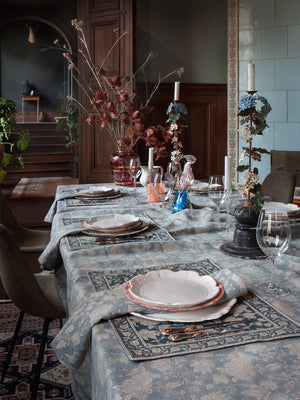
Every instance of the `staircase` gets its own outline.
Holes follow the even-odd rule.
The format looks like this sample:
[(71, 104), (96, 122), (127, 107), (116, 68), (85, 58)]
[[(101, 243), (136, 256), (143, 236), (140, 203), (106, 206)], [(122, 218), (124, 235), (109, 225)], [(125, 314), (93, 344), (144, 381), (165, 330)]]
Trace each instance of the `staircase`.
[(22, 177), (32, 178), (35, 177), (62, 176), (70, 176), (70, 166), (71, 156), (67, 151), (64, 139), (66, 132), (56, 132), (56, 122), (41, 122), (39, 123), (28, 123), (20, 124), (30, 133), (30, 140), (28, 148), (22, 152), (22, 154), (24, 161), (24, 167), (17, 170), (9, 169), (4, 181), (0, 186), (15, 186)]

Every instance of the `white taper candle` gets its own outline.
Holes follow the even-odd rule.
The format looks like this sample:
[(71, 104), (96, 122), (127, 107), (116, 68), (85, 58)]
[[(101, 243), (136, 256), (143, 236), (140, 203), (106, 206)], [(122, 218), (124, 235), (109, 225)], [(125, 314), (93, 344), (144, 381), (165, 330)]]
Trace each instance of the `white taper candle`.
[(224, 189), (227, 190), (231, 190), (232, 188), (231, 170), (231, 156), (225, 156), (225, 169), (224, 173), (225, 177)]
[(175, 82), (174, 87), (174, 101), (179, 101), (180, 84), (180, 82), (176, 81), (178, 82)]
[(251, 61), (248, 65), (248, 91), (255, 91), (255, 64)]
[(150, 172), (153, 168), (153, 160), (154, 148), (152, 147), (149, 148), (148, 163), (148, 169)]

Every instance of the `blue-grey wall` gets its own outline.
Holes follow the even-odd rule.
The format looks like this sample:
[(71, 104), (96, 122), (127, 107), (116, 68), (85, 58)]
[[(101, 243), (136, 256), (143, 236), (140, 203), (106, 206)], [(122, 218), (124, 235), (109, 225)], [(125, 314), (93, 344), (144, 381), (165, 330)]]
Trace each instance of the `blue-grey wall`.
[[(21, 19), (7, 25), (1, 34), (1, 96), (8, 97), (16, 102), (17, 110), (21, 112), (21, 102), (22, 82), (27, 81), (32, 85), (36, 87), (40, 95), (40, 111), (56, 111), (60, 108), (62, 101), (60, 98), (64, 96), (65, 68), (64, 61), (61, 53), (57, 51), (52, 51), (42, 52), (41, 49), (47, 45), (52, 45), (54, 40), (57, 38), (64, 44), (64, 40), (60, 35), (53, 27), (41, 21)], [(28, 42), (28, 31), (26, 24), (36, 26), (36, 42), (32, 44)], [(26, 102), (26, 111), (28, 112), (36, 110), (36, 102)]]
[[(158, 52), (158, 56), (151, 64), (147, 70), (147, 79), (152, 82), (157, 82), (158, 74), (162, 76), (179, 67), (184, 66), (185, 71), (181, 81), (193, 83), (227, 83), (227, 0), (136, 0), (137, 11), (137, 66), (141, 65), (150, 51)], [(174, 77), (170, 80), (174, 82)]]
[[(256, 90), (270, 102), (272, 109), (268, 119), (269, 128), (265, 130), (263, 137), (256, 137), (254, 143), (255, 147), (261, 147), (271, 150), (300, 151), (300, 13), (300, 0), (239, 0), (239, 42), (240, 78), (239, 85), (241, 94), (245, 94), (247, 87), (247, 63), (252, 59), (256, 66)], [(270, 171), (270, 156), (264, 155), (261, 163), (256, 164), (259, 170), (261, 182)]]

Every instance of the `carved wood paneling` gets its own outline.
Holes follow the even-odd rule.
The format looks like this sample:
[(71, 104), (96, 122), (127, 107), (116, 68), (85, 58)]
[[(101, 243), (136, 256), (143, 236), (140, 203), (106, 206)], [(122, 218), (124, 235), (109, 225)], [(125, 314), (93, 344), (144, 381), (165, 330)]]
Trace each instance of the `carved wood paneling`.
[[(120, 45), (116, 46), (106, 64), (107, 72), (112, 75), (119, 74), (123, 76), (128, 74), (133, 70), (132, 49), (133, 26), (132, 23), (132, 1), (130, 0), (84, 1), (78, 0), (78, 19), (83, 20), (85, 24), (85, 30), (87, 37), (88, 46), (91, 52), (95, 65), (101, 64), (108, 52), (119, 35), (125, 31), (130, 32), (120, 41)], [(98, 127), (91, 127), (84, 123), (79, 127), (80, 159), (80, 182), (107, 182), (112, 180), (111, 170), (109, 164), (109, 158), (113, 151), (113, 145), (108, 135)], [(79, 67), (86, 78), (93, 85), (95, 85), (90, 76), (90, 72), (82, 58), (79, 58)], [(81, 103), (88, 109), (88, 104), (86, 96), (79, 87), (78, 97)], [(81, 110), (79, 114), (80, 120), (85, 121), (87, 115)]]

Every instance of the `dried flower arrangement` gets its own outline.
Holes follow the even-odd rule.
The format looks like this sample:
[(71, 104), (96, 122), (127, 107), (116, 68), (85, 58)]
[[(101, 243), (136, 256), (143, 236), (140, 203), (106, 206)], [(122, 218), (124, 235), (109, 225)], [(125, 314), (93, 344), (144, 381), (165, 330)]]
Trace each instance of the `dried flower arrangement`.
[(187, 115), (188, 115), (186, 107), (183, 103), (173, 102), (168, 106), (167, 112), (168, 118), (166, 122), (170, 124), (169, 131), (171, 135), (171, 142), (173, 146), (174, 151), (171, 151), (171, 163), (176, 167), (174, 168), (180, 169), (180, 163), (184, 156), (182, 152), (183, 146), (181, 141), (180, 136), (183, 130), (183, 129), (187, 127)]
[[(89, 84), (80, 73), (66, 45), (61, 46), (58, 40), (54, 41), (55, 47), (61, 50), (69, 65), (69, 69), (73, 69), (73, 75), (74, 79), (81, 88), (89, 100), (90, 110), (85, 109), (81, 103), (77, 104), (86, 112), (87, 117), (86, 121), (91, 125), (96, 124), (105, 129), (115, 145), (117, 150), (122, 151), (131, 151), (137, 142), (141, 139), (145, 140), (147, 146), (153, 147), (156, 154), (156, 159), (168, 155), (165, 144), (171, 140), (171, 135), (167, 128), (161, 125), (145, 127), (145, 122), (146, 116), (154, 110), (150, 105), (150, 101), (159, 86), (161, 82), (175, 75), (180, 77), (184, 70), (180, 68), (162, 77), (159, 76), (158, 80), (144, 104), (137, 105), (136, 95), (131, 89), (134, 85), (138, 73), (143, 73), (145, 76), (145, 68), (155, 56), (155, 53), (150, 53), (143, 64), (138, 68), (136, 72), (127, 77), (117, 76), (107, 76), (105, 68), (106, 62), (115, 46), (117, 46), (127, 32), (120, 35), (100, 65), (94, 65), (92, 58), (89, 51), (85, 35), (83, 21), (73, 20), (72, 25), (77, 30), (79, 41), (79, 46), (78, 51), (85, 61), (97, 85), (96, 89)], [(74, 98), (69, 98), (68, 100), (79, 102)]]
[[(265, 149), (258, 147), (253, 147), (252, 143), (255, 136), (258, 135), (262, 135), (265, 128), (268, 127), (266, 120), (267, 116), (271, 110), (271, 107), (267, 100), (263, 97), (254, 92), (240, 97), (239, 104), (240, 128), (239, 130), (241, 137), (245, 141), (248, 146), (243, 148), (243, 151), (240, 158), (241, 163), (247, 155), (248, 159), (248, 163), (237, 166), (239, 172), (244, 172), (243, 183), (241, 193), (248, 198), (257, 209), (261, 209), (263, 202), (263, 194), (261, 191), (261, 185), (259, 182), (259, 175), (257, 167), (252, 168), (252, 160), (261, 161), (261, 155), (271, 153)], [(252, 192), (253, 196), (249, 199)]]

